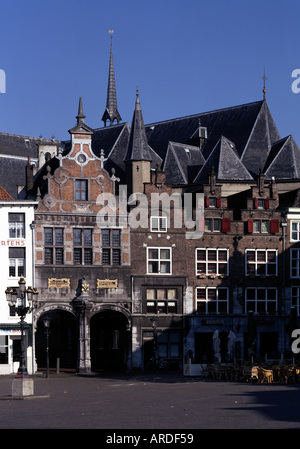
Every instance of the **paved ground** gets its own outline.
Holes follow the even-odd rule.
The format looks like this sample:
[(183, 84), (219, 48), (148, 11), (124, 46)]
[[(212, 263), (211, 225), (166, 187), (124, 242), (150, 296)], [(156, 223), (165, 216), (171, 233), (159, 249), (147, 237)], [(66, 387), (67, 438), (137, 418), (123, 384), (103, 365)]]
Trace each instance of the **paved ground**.
[(160, 374), (127, 376), (113, 376), (95, 375), (81, 376), (73, 374), (52, 374), (48, 379), (42, 376), (34, 378), (35, 397), (25, 400), (6, 399), (11, 393), (12, 376), (0, 376), (0, 429), (24, 428), (31, 429), (105, 429), (107, 435), (113, 435), (113, 430), (122, 429), (136, 429), (134, 435), (138, 433), (137, 429), (171, 430), (188, 433), (196, 429), (283, 429), (300, 428), (300, 384), (293, 385), (245, 383), (205, 380), (177, 375)]

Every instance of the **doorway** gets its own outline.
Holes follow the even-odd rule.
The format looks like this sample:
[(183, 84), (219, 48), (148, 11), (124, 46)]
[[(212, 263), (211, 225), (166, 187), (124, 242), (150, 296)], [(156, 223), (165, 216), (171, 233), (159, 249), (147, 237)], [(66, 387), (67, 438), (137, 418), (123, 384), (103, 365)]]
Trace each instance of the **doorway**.
[(91, 349), (91, 365), (92, 371), (121, 371), (126, 368), (128, 353), (128, 342), (127, 319), (122, 313), (111, 310), (106, 310), (95, 315), (91, 318), (90, 323)]
[(38, 320), (35, 338), (36, 346), (35, 348), (37, 365), (38, 369), (45, 369), (47, 353), (46, 351), (47, 345), (45, 330), (43, 320), (47, 316), (50, 320), (49, 349), (49, 365), (51, 370), (57, 367), (58, 361), (59, 363), (60, 370), (76, 370), (78, 353), (78, 333), (77, 320), (75, 316), (69, 312), (60, 310), (52, 310), (42, 315)]

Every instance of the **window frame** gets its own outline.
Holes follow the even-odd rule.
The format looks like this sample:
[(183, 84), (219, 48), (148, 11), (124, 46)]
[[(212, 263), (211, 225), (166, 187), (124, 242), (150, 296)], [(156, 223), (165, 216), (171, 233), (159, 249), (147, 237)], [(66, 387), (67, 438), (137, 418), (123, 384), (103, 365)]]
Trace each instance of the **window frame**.
[[(206, 315), (229, 315), (229, 288), (227, 287), (214, 286), (210, 287), (204, 286), (198, 286), (195, 293), (196, 303), (196, 310), (198, 314), (203, 316)], [(226, 292), (226, 299), (220, 298), (220, 294), (221, 290)], [(205, 296), (203, 298), (199, 298), (198, 292), (201, 291), (205, 292)], [(220, 311), (220, 306), (226, 304), (226, 312)], [(200, 308), (200, 304), (204, 304), (205, 311), (201, 312)], [(215, 298), (209, 295), (210, 292), (215, 292)], [(215, 310), (210, 310), (210, 305), (215, 305)]]
[[(73, 227), (73, 265), (93, 265), (93, 228), (87, 228), (81, 227), (83, 228)], [(90, 234), (90, 238), (88, 241), (85, 234), (88, 230)]]
[(44, 261), (45, 265), (64, 265), (64, 227), (44, 227)]
[(102, 259), (101, 261), (103, 266), (118, 266), (122, 265), (121, 252), (121, 248), (122, 236), (121, 229), (110, 229), (104, 228), (106, 229), (102, 229), (101, 236)]
[[(179, 302), (178, 297), (178, 287), (170, 287), (172, 286), (165, 287), (147, 286), (145, 290), (145, 305), (146, 313), (151, 315), (156, 314), (178, 314), (178, 306)], [(169, 293), (172, 291), (175, 291), (175, 297), (169, 297)], [(153, 298), (148, 297), (148, 292), (153, 291)], [(151, 309), (149, 303), (153, 303), (152, 307)], [(164, 305), (160, 305), (159, 302), (164, 303)], [(172, 307), (171, 303), (176, 303)], [(164, 310), (163, 312), (162, 307)]]
[[(293, 242), (299, 242), (300, 240), (300, 220), (297, 220), (293, 219), (295, 220), (290, 220), (290, 241)], [(293, 224), (295, 224), (297, 225), (297, 229), (293, 231)], [(295, 238), (293, 238), (293, 233), (296, 233), (297, 235), (297, 237)]]
[[(278, 276), (278, 249), (274, 249), (270, 248), (270, 249), (251, 248), (247, 248), (245, 251), (245, 276), (253, 276), (257, 277), (262, 276)], [(268, 258), (268, 253), (272, 253), (270, 252), (275, 252), (275, 262), (269, 261)], [(258, 252), (265, 252), (265, 261), (258, 260)], [(248, 260), (248, 253), (254, 252), (255, 256), (255, 261)], [(268, 267), (272, 267), (270, 266), (275, 266), (275, 273), (268, 273)], [(265, 266), (265, 273), (258, 273), (258, 268)], [(248, 272), (248, 266), (254, 266), (254, 273)]]
[[(18, 239), (25, 238), (25, 213), (21, 213), (9, 212), (8, 215), (8, 226), (9, 238), (12, 239)], [(15, 217), (14, 221), (12, 218), (14, 218)], [(19, 217), (19, 219), (15, 218)]]
[[(300, 248), (290, 248), (290, 278), (295, 279), (300, 278)], [(294, 253), (297, 252), (298, 257), (296, 258), (293, 257), (293, 253)], [(293, 265), (293, 261), (296, 261), (296, 265), (294, 268)], [(296, 270), (296, 275), (293, 275), (293, 271)]]
[[(150, 228), (151, 232), (167, 232), (168, 228), (168, 222), (167, 217), (163, 216), (151, 216), (150, 219)], [(155, 220), (156, 220), (158, 221), (157, 230), (155, 226), (154, 228), (153, 221)], [(165, 224), (165, 226), (162, 226), (162, 222), (166, 223)]]
[[(245, 312), (246, 314), (252, 311), (257, 315), (261, 315), (278, 314), (278, 289), (275, 287), (245, 287)], [(268, 292), (273, 291), (275, 292), (275, 300), (268, 298)], [(248, 299), (248, 295), (250, 290), (255, 291), (255, 297)], [(268, 310), (268, 305), (275, 303), (275, 311)], [(258, 292), (264, 292), (265, 292), (264, 298), (258, 298)], [(258, 305), (262, 305), (263, 303), (265, 304), (264, 311), (258, 309)], [(251, 306), (247, 306), (251, 303)], [(253, 306), (254, 303), (254, 308)]]
[[(209, 276), (229, 276), (229, 248), (196, 248), (195, 253), (195, 273), (197, 277), (202, 275)], [(226, 269), (224, 273), (220, 272), (220, 266), (225, 264), (224, 260), (219, 259), (219, 253), (222, 251), (226, 251)], [(209, 251), (216, 251), (217, 256), (215, 260), (209, 259)], [(198, 260), (198, 252), (205, 251), (206, 257), (202, 260)], [(205, 265), (205, 272), (201, 271), (198, 267), (199, 263)], [(210, 271), (209, 265), (213, 265), (214, 263), (216, 266), (216, 272)]]
[(89, 186), (88, 181), (87, 179), (82, 179), (78, 178), (74, 180), (74, 200), (77, 201), (88, 201), (89, 199), (88, 184)]
[[(171, 275), (172, 273), (172, 248), (170, 247), (147, 247), (146, 250), (146, 254), (147, 274), (150, 275), (160, 275), (158, 276), (167, 275)], [(157, 258), (149, 257), (149, 251), (154, 251), (152, 250), (157, 250), (158, 252), (158, 256)], [(158, 270), (156, 271), (150, 271), (150, 263), (154, 263), (155, 261), (157, 264)], [(163, 251), (169, 251), (169, 258), (162, 258), (161, 256), (161, 252)], [(161, 267), (164, 263), (169, 265), (169, 271), (161, 271)]]

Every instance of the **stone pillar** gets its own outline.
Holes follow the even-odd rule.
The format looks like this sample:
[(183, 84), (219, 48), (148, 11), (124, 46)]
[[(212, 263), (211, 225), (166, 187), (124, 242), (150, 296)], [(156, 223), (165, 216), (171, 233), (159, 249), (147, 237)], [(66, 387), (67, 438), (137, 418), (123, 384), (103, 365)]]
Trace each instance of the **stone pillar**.
[(87, 292), (81, 291), (81, 294), (73, 300), (73, 305), (77, 313), (78, 317), (79, 332), (78, 351), (78, 355), (77, 368), (80, 373), (87, 373), (91, 372), (90, 344), (90, 336), (89, 325), (87, 322), (87, 312), (92, 308), (92, 304), (89, 301), (89, 297)]

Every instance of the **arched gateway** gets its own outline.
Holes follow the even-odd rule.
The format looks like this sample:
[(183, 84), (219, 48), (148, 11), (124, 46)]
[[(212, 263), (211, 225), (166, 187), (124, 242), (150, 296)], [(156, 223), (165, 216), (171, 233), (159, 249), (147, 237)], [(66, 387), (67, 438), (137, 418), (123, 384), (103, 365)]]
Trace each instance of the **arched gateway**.
[(54, 305), (44, 307), (35, 317), (35, 348), (36, 360), (38, 369), (44, 369), (46, 366), (47, 346), (45, 330), (43, 320), (46, 317), (50, 319), (49, 350), (49, 361), (50, 369), (55, 369), (58, 363), (61, 370), (72, 369), (80, 372), (101, 371), (122, 371), (130, 367), (131, 353), (131, 327), (130, 312), (126, 309), (117, 305), (109, 304), (94, 305), (88, 304), (85, 300), (81, 301), (79, 296), (73, 303), (73, 307)]

